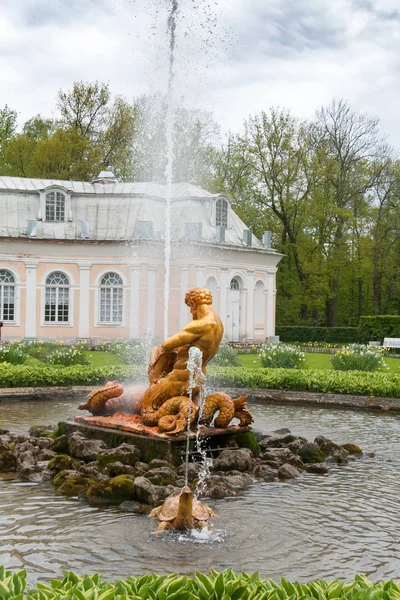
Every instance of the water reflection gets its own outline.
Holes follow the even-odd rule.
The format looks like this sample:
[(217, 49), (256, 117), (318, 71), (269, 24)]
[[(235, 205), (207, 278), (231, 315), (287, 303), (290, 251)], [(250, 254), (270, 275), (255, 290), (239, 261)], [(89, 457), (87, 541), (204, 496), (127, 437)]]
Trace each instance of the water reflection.
[[(110, 579), (153, 570), (160, 572), (177, 570), (182, 573), (230, 567), (251, 571), (258, 570), (266, 576), (305, 580), (318, 577), (352, 577), (357, 572), (367, 573), (373, 579), (399, 577), (400, 526), (398, 518), (400, 502), (397, 482), (400, 464), (400, 422), (397, 417), (372, 413), (314, 408), (267, 406), (255, 402), (252, 406), (256, 428), (265, 431), (286, 427), (311, 439), (319, 434), (331, 436), (338, 442), (352, 441), (377, 454), (372, 458), (365, 458), (346, 467), (332, 469), (330, 476), (322, 478), (306, 474), (293, 482), (270, 484), (257, 483), (238, 496), (214, 503), (213, 507), (219, 516), (212, 539), (195, 543), (185, 536), (157, 536), (153, 534), (154, 524), (144, 516), (120, 512), (115, 508), (98, 509), (57, 494), (50, 485), (24, 483), (0, 478), (0, 562), (11, 568), (26, 567), (34, 577), (41, 579), (60, 574), (62, 569), (73, 569), (80, 573), (101, 571)], [(77, 403), (59, 402), (1, 402), (0, 426), (26, 433), (30, 424), (57, 422), (75, 413)]]

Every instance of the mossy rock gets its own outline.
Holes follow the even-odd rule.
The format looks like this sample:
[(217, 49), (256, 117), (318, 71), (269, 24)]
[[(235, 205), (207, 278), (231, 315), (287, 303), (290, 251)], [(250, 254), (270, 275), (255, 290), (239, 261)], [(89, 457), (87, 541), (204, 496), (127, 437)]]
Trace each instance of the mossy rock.
[(99, 454), (97, 458), (100, 470), (102, 470), (112, 463), (119, 462), (126, 465), (133, 466), (140, 460), (140, 453), (139, 449), (135, 446), (131, 444), (124, 443), (117, 447), (106, 450)]
[(361, 448), (357, 445), (352, 443), (346, 443), (342, 445), (341, 444), (341, 448), (347, 450), (350, 455), (357, 455), (359, 456), (363, 454), (363, 452)]
[(104, 480), (93, 485), (87, 490), (87, 498), (90, 504), (95, 505), (118, 505), (125, 501), (134, 500), (134, 476), (125, 474), (116, 477)]
[(59, 422), (53, 433), (53, 439), (58, 439), (56, 438), (63, 436), (65, 433), (66, 435), (67, 424), (64, 422)]
[(69, 450), (68, 441), (68, 437), (64, 434), (60, 436), (56, 438), (55, 438), (51, 445), (51, 449), (59, 454), (68, 454)]
[(326, 459), (326, 455), (317, 445), (313, 444), (307, 444), (298, 450), (298, 455), (305, 464), (321, 463)]
[(55, 426), (43, 425), (34, 425), (30, 427), (29, 431), (29, 435), (32, 437), (43, 437), (52, 438), (54, 434), (55, 430)]
[(77, 496), (81, 494), (96, 483), (96, 478), (92, 476), (88, 475), (81, 474), (77, 474), (65, 478), (62, 484), (58, 488), (59, 492), (65, 495), (70, 496)]
[(169, 485), (174, 484), (175, 480), (176, 480), (177, 476), (176, 472), (166, 466), (161, 467), (152, 469), (145, 473), (145, 477), (149, 479), (153, 484), (161, 486), (165, 486)]
[(248, 449), (252, 451), (254, 455), (258, 455), (260, 452), (260, 447), (252, 430), (247, 432), (243, 432), (238, 434), (236, 438), (239, 446)]
[(73, 470), (67, 469), (69, 470), (64, 470), (55, 475), (54, 480), (53, 478), (53, 483), (56, 488), (59, 488), (67, 478), (73, 476), (73, 475), (78, 476), (82, 475), (81, 473), (75, 470)]
[(58, 473), (65, 470), (76, 470), (81, 466), (81, 462), (67, 455), (63, 454), (59, 454), (52, 458), (49, 462), (47, 466), (47, 470)]

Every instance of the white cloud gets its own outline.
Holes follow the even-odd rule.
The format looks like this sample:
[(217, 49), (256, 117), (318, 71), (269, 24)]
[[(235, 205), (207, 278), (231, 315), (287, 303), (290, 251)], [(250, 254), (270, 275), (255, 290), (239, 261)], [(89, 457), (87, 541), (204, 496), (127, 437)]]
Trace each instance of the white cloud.
[[(193, 105), (211, 109), (226, 129), (238, 130), (247, 115), (274, 105), (286, 106), (299, 116), (312, 117), (316, 108), (336, 97), (345, 97), (354, 108), (380, 116), (382, 130), (387, 133), (392, 144), (400, 147), (400, 127), (398, 123), (397, 108), (400, 86), (398, 75), (400, 67), (400, 14), (397, 0), (250, 0), (180, 0), (177, 47), (176, 78), (177, 94)], [(138, 94), (166, 88), (168, 47), (166, 32), (167, 0), (77, 0), (3, 0), (0, 4), (0, 105), (6, 103), (19, 110), (21, 121), (39, 112), (50, 116), (54, 110), (57, 90), (70, 88), (73, 80), (108, 80), (113, 93), (132, 98)]]

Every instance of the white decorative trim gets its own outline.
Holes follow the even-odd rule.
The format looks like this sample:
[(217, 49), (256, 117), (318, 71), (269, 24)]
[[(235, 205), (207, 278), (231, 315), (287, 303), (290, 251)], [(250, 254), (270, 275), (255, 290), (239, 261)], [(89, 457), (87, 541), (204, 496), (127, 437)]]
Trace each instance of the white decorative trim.
[(15, 268), (7, 265), (0, 264), (0, 270), (10, 271), (13, 276), (15, 281), (14, 286), (14, 291), (15, 295), (14, 298), (15, 303), (14, 306), (14, 317), (15, 317), (13, 321), (4, 321), (4, 326), (11, 327), (19, 327), (20, 325), (21, 296), (21, 290), (25, 287), (21, 282), (20, 274)]
[(90, 322), (90, 276), (91, 268), (89, 264), (79, 266), (80, 272), (79, 301), (79, 314), (78, 337), (84, 339), (89, 338)]
[(131, 274), (130, 297), (130, 337), (136, 339), (139, 337), (139, 321), (140, 317), (139, 306), (139, 300), (140, 296), (139, 291), (140, 269), (140, 264), (131, 265)]
[(36, 324), (37, 318), (37, 270), (37, 261), (31, 261), (26, 263), (26, 274), (25, 278), (26, 282), (25, 307), (25, 336), (29, 338), (35, 338), (37, 334)]
[(154, 337), (155, 333), (155, 321), (156, 299), (156, 266), (148, 265), (148, 285), (147, 287), (148, 291), (147, 314), (147, 337)]
[(190, 319), (189, 309), (184, 301), (185, 295), (188, 289), (188, 271), (189, 271), (188, 267), (181, 267), (180, 290), (180, 328), (183, 329)]

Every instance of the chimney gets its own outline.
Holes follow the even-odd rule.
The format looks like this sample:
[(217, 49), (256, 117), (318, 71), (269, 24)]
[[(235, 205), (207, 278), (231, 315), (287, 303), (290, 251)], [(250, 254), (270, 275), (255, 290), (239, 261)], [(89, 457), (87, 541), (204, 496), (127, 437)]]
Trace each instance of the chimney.
[(272, 235), (271, 231), (266, 231), (263, 233), (262, 240), (263, 246), (266, 248), (271, 248), (271, 239)]
[(244, 230), (243, 231), (243, 240), (246, 246), (252, 246), (252, 231), (247, 229), (246, 229)]
[(37, 220), (27, 220), (27, 235), (29, 238), (33, 238), (37, 237)]

